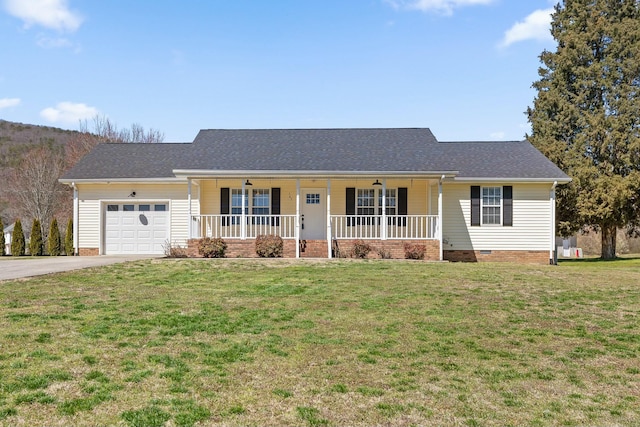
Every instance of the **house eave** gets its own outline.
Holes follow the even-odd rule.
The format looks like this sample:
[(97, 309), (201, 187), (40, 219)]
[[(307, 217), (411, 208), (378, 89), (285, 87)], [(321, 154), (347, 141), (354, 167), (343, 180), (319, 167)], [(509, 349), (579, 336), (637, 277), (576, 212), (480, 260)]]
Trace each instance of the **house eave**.
[(459, 171), (333, 171), (319, 170), (315, 171), (303, 170), (289, 170), (285, 171), (279, 170), (199, 170), (177, 169), (172, 172), (178, 177), (193, 179), (222, 178), (305, 178), (309, 177), (318, 178), (342, 178), (346, 179), (356, 177), (391, 178), (441, 178), (443, 175), (448, 178), (455, 177)]
[(77, 184), (108, 184), (112, 183), (123, 184), (160, 184), (158, 183), (167, 184), (184, 184), (187, 179), (176, 177), (164, 177), (162, 178), (92, 178), (80, 179), (62, 178), (58, 180), (60, 183), (68, 185)]
[(494, 177), (454, 177), (451, 181), (458, 183), (478, 183), (482, 182), (495, 183), (548, 183), (553, 184), (555, 181), (558, 184), (565, 184), (571, 182), (572, 178), (536, 178), (508, 177), (507, 178), (501, 177), (500, 178)]

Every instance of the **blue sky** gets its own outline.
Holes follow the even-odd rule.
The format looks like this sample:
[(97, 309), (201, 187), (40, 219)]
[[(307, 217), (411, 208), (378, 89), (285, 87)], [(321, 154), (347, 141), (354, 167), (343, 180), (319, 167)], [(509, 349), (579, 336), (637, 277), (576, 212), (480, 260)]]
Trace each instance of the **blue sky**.
[(429, 127), (439, 140), (520, 140), (530, 130), (524, 113), (536, 95), (530, 86), (537, 78), (538, 56), (544, 49), (553, 50), (556, 46), (549, 34), (550, 15), (554, 3), (547, 0), (191, 0), (178, 1), (84, 0), (0, 0), (0, 119), (77, 130), (79, 121), (102, 115), (124, 129), (134, 123), (162, 131), (167, 142), (189, 142), (201, 128), (330, 128), (353, 127)]

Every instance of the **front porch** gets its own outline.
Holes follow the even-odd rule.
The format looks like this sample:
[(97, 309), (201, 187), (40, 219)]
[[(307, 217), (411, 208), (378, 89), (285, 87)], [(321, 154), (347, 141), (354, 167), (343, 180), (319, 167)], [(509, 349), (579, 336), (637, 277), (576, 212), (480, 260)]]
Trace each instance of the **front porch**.
[(204, 237), (224, 239), (233, 252), (248, 257), (255, 239), (261, 235), (275, 235), (283, 238), (285, 249), (284, 256), (298, 258), (307, 256), (330, 258), (346, 255), (345, 249), (358, 241), (364, 241), (383, 257), (390, 253), (395, 258), (404, 258), (403, 246), (407, 243), (429, 246), (430, 260), (442, 260), (442, 178), (429, 177), (415, 178), (399, 177), (378, 179), (366, 176), (347, 178), (295, 179), (254, 177), (242, 178), (189, 179), (189, 240), (193, 241)]

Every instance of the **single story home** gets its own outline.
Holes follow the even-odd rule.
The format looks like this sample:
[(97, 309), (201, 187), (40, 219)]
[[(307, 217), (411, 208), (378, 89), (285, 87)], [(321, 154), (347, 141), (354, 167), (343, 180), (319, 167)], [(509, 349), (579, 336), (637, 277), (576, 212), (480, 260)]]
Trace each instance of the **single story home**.
[(284, 257), (342, 257), (359, 241), (367, 242), (377, 254), (403, 259), (405, 244), (425, 245), (427, 260), (549, 262), (555, 259), (555, 187), (571, 179), (527, 141), (495, 142), (439, 142), (428, 128), (395, 128), (387, 129), (305, 129), (201, 130), (192, 143), (126, 144), (100, 144), (59, 180), (74, 188), (74, 233), (76, 253), (80, 255), (124, 254), (162, 254), (167, 244), (194, 248), (201, 237), (221, 237), (228, 245), (228, 256), (255, 257), (255, 238), (260, 235), (279, 235), (284, 241)]

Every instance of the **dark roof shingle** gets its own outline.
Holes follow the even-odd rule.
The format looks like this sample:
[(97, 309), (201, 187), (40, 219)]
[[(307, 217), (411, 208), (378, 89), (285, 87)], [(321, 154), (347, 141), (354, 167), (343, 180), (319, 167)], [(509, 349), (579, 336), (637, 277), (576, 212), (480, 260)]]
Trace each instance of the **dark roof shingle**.
[(174, 170), (231, 171), (307, 171), (332, 173), (347, 172), (400, 172), (433, 173), (458, 171), (458, 178), (536, 179), (567, 180), (567, 176), (527, 141), (513, 142), (438, 142), (428, 128), (405, 128), (401, 129), (312, 129), (256, 130), (201, 130), (192, 144), (100, 144), (63, 176), (63, 180), (84, 179), (92, 180), (174, 178)]

